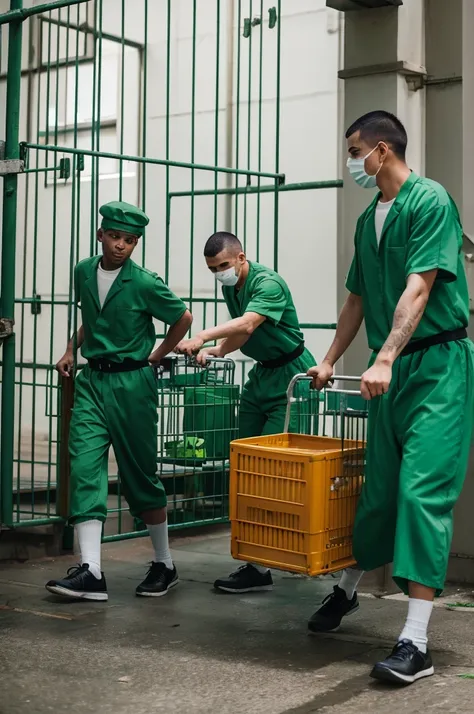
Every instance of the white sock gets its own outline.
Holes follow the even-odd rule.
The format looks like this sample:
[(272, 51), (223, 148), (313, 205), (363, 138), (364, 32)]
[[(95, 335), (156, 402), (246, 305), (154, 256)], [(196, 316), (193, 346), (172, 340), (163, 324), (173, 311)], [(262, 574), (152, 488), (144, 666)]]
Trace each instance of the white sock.
[(269, 572), (269, 568), (252, 563), (251, 565), (261, 574), (263, 575)]
[(413, 598), (409, 598), (408, 613), (407, 619), (404, 628), (399, 637), (399, 641), (406, 639), (411, 640), (418, 648), (421, 652), (426, 653), (428, 640), (427, 635), (427, 630), (433, 607), (433, 602)]
[(173, 569), (173, 561), (169, 550), (168, 527), (167, 519), (163, 523), (156, 525), (147, 524), (147, 526), (154, 550), (155, 554), (154, 558), (154, 562), (164, 563), (168, 569)]
[(81, 556), (81, 564), (88, 563), (90, 572), (98, 579), (101, 579), (101, 548), (102, 522), (98, 520), (88, 520), (90, 521), (81, 522), (75, 525), (77, 534)]
[(363, 575), (365, 571), (352, 568), (348, 568), (343, 571), (341, 578), (338, 584), (339, 588), (345, 591), (346, 597), (350, 600), (352, 599), (356, 590), (357, 586)]

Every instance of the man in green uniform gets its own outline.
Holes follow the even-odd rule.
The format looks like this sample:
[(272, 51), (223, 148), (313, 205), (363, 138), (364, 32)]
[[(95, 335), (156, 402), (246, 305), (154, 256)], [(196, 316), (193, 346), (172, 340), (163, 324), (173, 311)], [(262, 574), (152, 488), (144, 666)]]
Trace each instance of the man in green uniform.
[[(222, 285), (223, 296), (232, 319), (224, 324), (205, 330), (178, 345), (177, 351), (191, 355), (197, 354), (197, 360), (203, 364), (208, 356), (221, 357), (239, 349), (256, 362), (243, 389), (239, 413), (239, 438), (283, 432), (287, 402), (286, 391), (293, 375), (306, 371), (316, 363), (306, 348), (291, 294), (283, 278), (274, 271), (256, 263), (248, 261), (237, 236), (226, 232), (218, 232), (211, 236), (205, 245), (204, 254), (208, 267)], [(217, 589), (231, 593), (271, 590), (274, 584), (269, 569), (246, 564), (226, 578), (218, 579), (214, 584)], [(223, 339), (219, 346), (202, 349), (207, 342)]]
[[(114, 449), (122, 490), (133, 516), (142, 518), (148, 528), (154, 549), (154, 559), (145, 579), (136, 589), (137, 596), (164, 596), (179, 580), (171, 558), (168, 545), (165, 490), (156, 475), (158, 391), (153, 367), (183, 338), (193, 320), (184, 303), (173, 294), (157, 275), (137, 265), (130, 257), (149, 220), (143, 211), (125, 202), (112, 202), (101, 207), (102, 222), (98, 234), (104, 254), (81, 261), (75, 268), (75, 298), (82, 311), (82, 325), (56, 367), (62, 376), (70, 377), (73, 369), (75, 348), (79, 348), (88, 363), (76, 378), (74, 406), (70, 429), (71, 489), (70, 521), (75, 527), (81, 552), (81, 565), (69, 571), (63, 579), (49, 581), (46, 586), (49, 591), (67, 598), (108, 600), (107, 587), (100, 563), (102, 526), (107, 514), (108, 482), (107, 464), (110, 445)], [(171, 326), (162, 344), (152, 353), (156, 339), (153, 318)]]
[(358, 610), (356, 587), (363, 572), (393, 562), (393, 578), (409, 598), (407, 620), (392, 654), (373, 668), (371, 677), (405, 685), (434, 673), (427, 645), (427, 630), (434, 598), (443, 589), (452, 534), (453, 509), (463, 485), (470, 448), (474, 407), (473, 346), (466, 333), (469, 313), (468, 291), (461, 250), (462, 231), (456, 206), (442, 185), (411, 172), (404, 160), (408, 136), (397, 117), (379, 110), (362, 117), (348, 129), (349, 171), (360, 186), (380, 188), (373, 201), (358, 220), (355, 236), (355, 254), (346, 283), (350, 293), (342, 310), (333, 344), (321, 365), (309, 371), (316, 388), (321, 389), (333, 375), (333, 366), (352, 342), (364, 318), (372, 357), (361, 383), (362, 395), (370, 401), (366, 477), (356, 516), (353, 545), (357, 568), (344, 571), (339, 585), (310, 620), (309, 627), (313, 632), (330, 631), (339, 626), (342, 617)]

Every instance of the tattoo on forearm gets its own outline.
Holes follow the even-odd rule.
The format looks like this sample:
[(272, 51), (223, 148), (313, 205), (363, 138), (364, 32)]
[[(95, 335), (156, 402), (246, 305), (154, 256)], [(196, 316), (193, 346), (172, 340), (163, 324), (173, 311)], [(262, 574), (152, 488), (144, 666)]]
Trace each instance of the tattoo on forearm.
[(415, 303), (410, 310), (401, 306), (397, 307), (394, 316), (392, 329), (382, 349), (382, 352), (392, 354), (397, 353), (403, 349), (416, 329), (423, 313), (424, 306), (420, 306)]

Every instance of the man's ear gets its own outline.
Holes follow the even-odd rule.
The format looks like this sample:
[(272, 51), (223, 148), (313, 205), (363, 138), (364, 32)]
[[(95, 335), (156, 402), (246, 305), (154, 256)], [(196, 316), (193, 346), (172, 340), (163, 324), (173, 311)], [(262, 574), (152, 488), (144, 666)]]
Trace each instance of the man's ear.
[(102, 243), (103, 231), (100, 227), (97, 232), (97, 240)]
[(385, 142), (381, 141), (379, 144), (379, 147), (381, 152), (381, 156), (384, 158), (386, 157), (389, 151), (389, 147), (388, 146)]

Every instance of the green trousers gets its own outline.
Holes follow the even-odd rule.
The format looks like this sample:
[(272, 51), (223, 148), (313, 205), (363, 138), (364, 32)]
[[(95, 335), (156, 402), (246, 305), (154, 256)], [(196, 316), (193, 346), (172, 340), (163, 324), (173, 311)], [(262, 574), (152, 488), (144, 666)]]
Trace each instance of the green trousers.
[(138, 516), (145, 511), (165, 507), (167, 502), (165, 491), (156, 475), (157, 453), (157, 408), (158, 396), (155, 376), (150, 366), (136, 371), (111, 374), (95, 371), (86, 366), (76, 378), (74, 404), (70, 430), (71, 486), (70, 522), (75, 523), (92, 519), (105, 521), (107, 514), (108, 484), (108, 453), (112, 444), (117, 462), (122, 492), (128, 502), (132, 516)]
[[(243, 389), (239, 412), (239, 438), (245, 438), (262, 435), (283, 433), (287, 403), (286, 391), (291, 380), (297, 373), (306, 373), (308, 369), (316, 364), (314, 359), (309, 351), (305, 350), (301, 356), (287, 365), (273, 369), (266, 369), (257, 363), (250, 372), (248, 380)], [(293, 413), (290, 423), (290, 432), (297, 429), (298, 415)], [(309, 382), (302, 386), (309, 390)]]
[(474, 391), (473, 344), (468, 339), (434, 346), (423, 351), (399, 358), (394, 365), (392, 381), (388, 394), (371, 401), (369, 409), (366, 478), (357, 510), (353, 541), (354, 556), (360, 568), (368, 571), (393, 562), (393, 578), (406, 594), (410, 580), (441, 592), (444, 586), (453, 528), (453, 509), (462, 489), (470, 450), (474, 411)]

